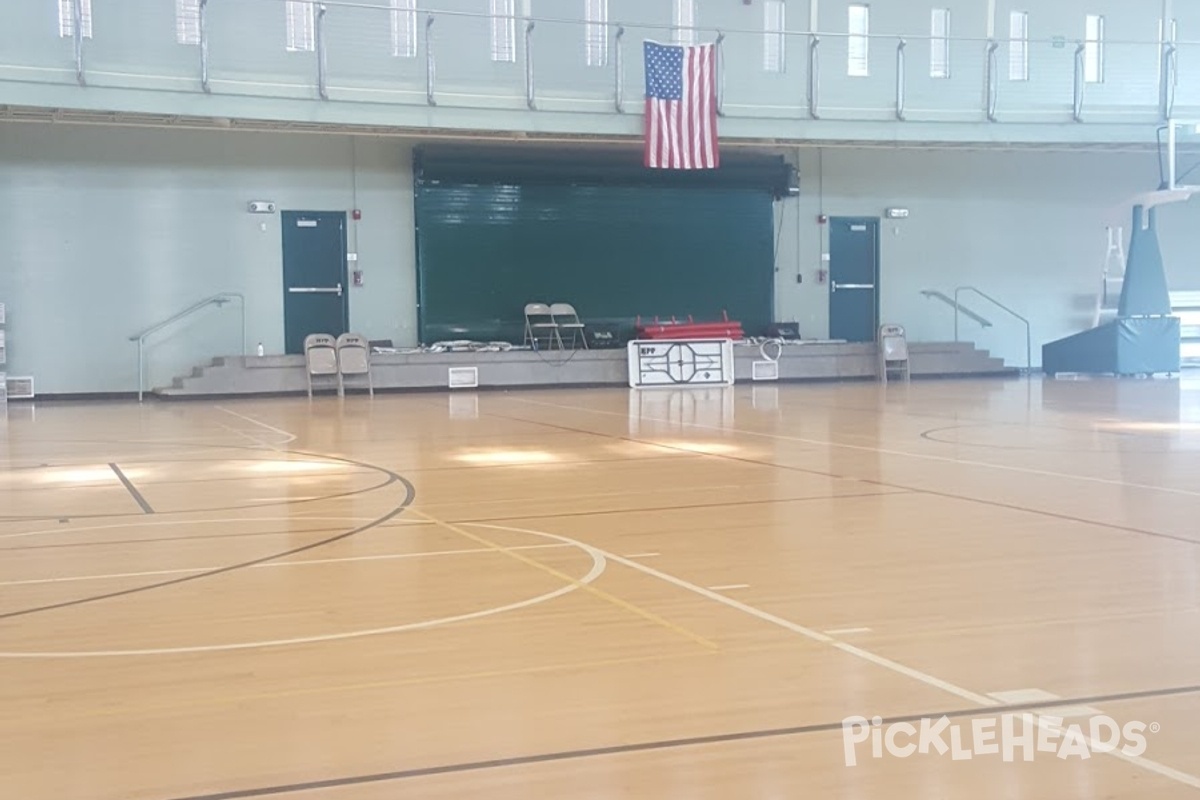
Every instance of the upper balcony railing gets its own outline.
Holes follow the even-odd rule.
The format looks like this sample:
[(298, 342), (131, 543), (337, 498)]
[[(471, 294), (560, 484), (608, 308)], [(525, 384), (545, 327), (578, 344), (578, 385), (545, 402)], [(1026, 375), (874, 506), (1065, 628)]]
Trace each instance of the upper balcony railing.
[[(305, 3), (312, 14), (288, 14), (283, 0), (199, 0), (199, 16), (189, 28), (173, 17), (175, 4), (154, 0), (97, 3), (93, 38), (82, 36), (82, 0), (69, 0), (74, 6), (73, 36), (0, 34), (0, 80), (205, 93), (220, 95), (410, 106), (638, 114), (644, 81), (641, 40), (670, 40), (674, 30), (668, 25), (615, 22), (589, 25), (585, 20), (521, 16), (496, 21), (491, 15), (451, 10), (408, 11), (339, 0)], [(1200, 117), (1200, 44), (1106, 40), (1099, 48), (1061, 39), (1025, 41), (878, 35), (856, 37), (841, 33), (696, 28), (696, 42), (718, 42), (720, 113), (727, 118), (789, 121), (822, 120), (1031, 123), (1153, 123), (1179, 114)], [(104, 14), (120, 15), (105, 25)]]

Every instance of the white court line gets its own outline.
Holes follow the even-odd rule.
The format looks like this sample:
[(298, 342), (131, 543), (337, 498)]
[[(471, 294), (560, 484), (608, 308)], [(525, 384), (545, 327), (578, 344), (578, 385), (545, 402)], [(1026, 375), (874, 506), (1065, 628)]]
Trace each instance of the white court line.
[(627, 558), (646, 558), (659, 557), (662, 553), (654, 552), (649, 552), (647, 553), (641, 553), (631, 554), (624, 556)]
[(707, 587), (712, 591), (717, 592), (751, 588), (749, 584), (731, 584), (729, 585), (723, 585)]
[(230, 651), (322, 643), (426, 629), (443, 625), (488, 617), (540, 604), (572, 592), (597, 580), (605, 571), (607, 562), (602, 551), (585, 544), (549, 534), (529, 532), (534, 535), (555, 540), (579, 548), (591, 558), (593, 566), (585, 576), (553, 591), (517, 602), (464, 614), (380, 628), (284, 639), (224, 644), (129, 650), (41, 652), (0, 652), (0, 659), (37, 659), (147, 656)]
[[(972, 466), (1003, 471), (1071, 480), (1196, 497), (1200, 497), (1200, 492), (1182, 489), (1134, 483), (1113, 479), (1079, 475), (971, 460), (820, 440), (734, 428), (660, 418), (641, 415), (640, 418), (647, 421), (669, 423), (688, 427), (727, 432), (782, 441), (789, 441), (825, 447), (845, 449), (959, 465)], [(629, 414), (624, 414), (596, 409), (511, 397), (513, 401), (523, 403), (567, 410), (627, 418)]]
[[(830, 644), (841, 651), (959, 697), (986, 708), (1002, 707), (1002, 703), (994, 698), (979, 694), (854, 646), (834, 641), (827, 636), (758, 609), (639, 563), (601, 550), (597, 550), (606, 558), (706, 597), (817, 641)], [(1196, 777), (1143, 757), (1127, 755), (1118, 750), (1107, 753), (1133, 765), (1188, 786), (1200, 789), (1200, 778)], [(479, 527), (531, 534), (540, 534), (563, 542), (586, 546), (570, 538), (540, 531), (502, 526), (478, 524)], [(1102, 751), (1089, 740), (1089, 746), (1098, 753)], [(1047, 726), (1039, 715), (1037, 725)]]
[(860, 627), (856, 628), (848, 628), (828, 630), (825, 633), (832, 636), (853, 634), (866, 633), (873, 631), (868, 627)]
[[(492, 548), (474, 548), (453, 550), (336, 558), (270, 562), (251, 565), (248, 569), (262, 569), (327, 564), (377, 561), (475, 554), (482, 554), (502, 552)], [(195, 574), (213, 571), (222, 567), (199, 567), (195, 568), (160, 570), (137, 572), (49, 578), (8, 581), (0, 581), (0, 586), (36, 585), (109, 579), (189, 574)], [(516, 546), (501, 549), (507, 551), (559, 548), (570, 546), (564, 543)]]
[[(295, 515), (286, 517), (256, 517), (252, 516), (235, 518), (207, 519), (169, 519), (118, 524), (95, 525), (75, 527), (66, 526), (14, 533), (0, 534), (0, 540), (59, 534), (71, 534), (91, 531), (145, 527), (204, 525), (223, 523), (290, 522), (305, 521), (348, 523), (352, 528), (355, 523), (373, 522), (377, 518), (357, 517), (302, 516)], [(319, 531), (281, 531), (278, 535), (313, 533)], [(400, 525), (386, 525), (380, 527), (403, 527)], [(406, 523), (411, 526), (416, 523)]]
[(289, 432), (260, 421), (256, 419), (231, 410), (221, 406), (216, 406), (217, 410), (259, 426), (265, 429), (285, 437), (285, 441), (281, 442), (280, 446), (292, 443), (297, 440), (298, 436)]
[[(829, 636), (697, 585), (637, 562), (600, 550), (607, 559), (624, 565), (684, 589), (708, 598), (818, 642), (829, 644), (847, 653), (965, 699), (980, 706), (991, 707), (998, 706), (999, 702), (989, 697), (970, 691), (885, 658), (880, 657), (861, 649), (835, 641)], [(570, 538), (540, 531), (502, 526), (480, 524), (479, 527), (531, 534), (538, 533), (567, 543), (582, 544)]]

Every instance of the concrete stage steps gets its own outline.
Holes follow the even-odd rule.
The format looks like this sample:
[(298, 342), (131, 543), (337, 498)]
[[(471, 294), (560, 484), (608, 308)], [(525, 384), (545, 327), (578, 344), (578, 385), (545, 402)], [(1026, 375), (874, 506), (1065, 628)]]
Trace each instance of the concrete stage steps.
[[(518, 350), (489, 353), (449, 353), (380, 354), (372, 356), (372, 370), (376, 390), (448, 389), (448, 368), (477, 366), (480, 388), (592, 385), (627, 385), (627, 357), (625, 349), (562, 352)], [(308, 391), (302, 356), (222, 356), (182, 377), (176, 378), (171, 386), (154, 389), (154, 394), (166, 398), (299, 393)], [(817, 342), (786, 345), (779, 359), (780, 381), (858, 379), (876, 376), (876, 345)], [(913, 377), (1015, 376), (1019, 372), (969, 343), (909, 343)], [(752, 383), (752, 365), (763, 359), (757, 346), (736, 346), (735, 350), (735, 375), (738, 383)]]

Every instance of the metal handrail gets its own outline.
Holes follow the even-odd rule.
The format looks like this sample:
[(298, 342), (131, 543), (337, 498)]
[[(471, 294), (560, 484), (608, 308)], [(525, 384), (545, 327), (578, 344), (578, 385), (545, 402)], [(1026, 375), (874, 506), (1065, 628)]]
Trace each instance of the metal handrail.
[[(972, 292), (1014, 317), (1023, 323), (1026, 329), (1026, 341), (1027, 361), (1025, 372), (1029, 374), (1032, 370), (1032, 347), (1031, 326), (1028, 319), (988, 294), (973, 286), (961, 286), (955, 288), (954, 301), (958, 306), (958, 298), (961, 292)], [(958, 342), (958, 313), (956, 309), (955, 324), (955, 341)]]
[(317, 77), (318, 93), (321, 99), (325, 100), (329, 99), (327, 80), (327, 53), (325, 31), (325, 17), (328, 11), (327, 5), (317, 4), (314, 28), (314, 41), (317, 59)]
[(725, 116), (724, 107), (724, 101), (726, 94), (726, 74), (723, 43), (726, 35), (719, 30), (714, 45), (714, 68), (718, 75), (716, 94), (716, 114), (720, 117)]
[(614, 51), (615, 77), (615, 109), (618, 114), (624, 113), (624, 70), (623, 39), (625, 32), (625, 27), (618, 25), (613, 44)]
[(199, 0), (197, 11), (197, 17), (199, 40), (200, 70), (200, 81), (202, 92), (211, 93), (209, 60), (208, 21), (208, 0)]
[(77, 83), (81, 86), (86, 86), (83, 44), (84, 40), (83, 17), (83, 9), (82, 0), (72, 0), (71, 9), (73, 24), (73, 42), (75, 71)]
[(809, 47), (809, 54), (807, 92), (808, 111), (811, 118), (815, 120), (820, 118), (818, 113), (819, 101), (820, 68), (819, 53), (820, 38), (814, 35), (810, 38)]
[(994, 326), (990, 321), (970, 309), (955, 302), (955, 300), (942, 292), (935, 290), (922, 290), (920, 293), (928, 299), (936, 299), (950, 306), (967, 317), (977, 322), (981, 327), (986, 328)]
[(533, 34), (536, 24), (532, 19), (526, 23), (525, 36), (525, 53), (526, 79), (526, 97), (527, 105), (530, 110), (537, 110), (533, 46)]
[(900, 121), (906, 121), (905, 109), (906, 99), (905, 95), (906, 75), (906, 55), (907, 41), (903, 37), (898, 41), (897, 52), (896, 75), (896, 118)]
[(999, 87), (997, 54), (1000, 44), (994, 40), (989, 42), (986, 52), (986, 86), (985, 111), (988, 122), (997, 122), (997, 111)]
[(1083, 114), (1085, 97), (1086, 77), (1085, 65), (1086, 45), (1081, 43), (1077, 48), (1075, 53), (1073, 95), (1073, 118), (1075, 122), (1083, 122)]
[(221, 306), (228, 302), (238, 301), (240, 310), (241, 332), (241, 351), (244, 356), (246, 352), (246, 320), (244, 295), (237, 293), (223, 292), (205, 298), (166, 319), (130, 336), (129, 341), (136, 342), (138, 349), (138, 401), (142, 402), (144, 391), (144, 344), (150, 336), (190, 316), (198, 311), (211, 305)]
[(436, 62), (433, 47), (433, 35), (432, 31), (435, 20), (434, 14), (430, 13), (426, 19), (425, 30), (426, 60), (426, 97), (428, 106), (436, 106), (435, 92), (436, 72)]

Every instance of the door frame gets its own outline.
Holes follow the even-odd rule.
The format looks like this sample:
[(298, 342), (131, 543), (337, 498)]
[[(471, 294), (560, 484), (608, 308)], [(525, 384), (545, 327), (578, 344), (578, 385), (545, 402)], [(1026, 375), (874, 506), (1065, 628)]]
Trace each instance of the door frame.
[(832, 227), (835, 223), (840, 222), (850, 225), (857, 224), (873, 225), (875, 230), (874, 245), (874, 273), (873, 277), (874, 293), (874, 315), (871, 342), (876, 341), (881, 323), (881, 258), (882, 218), (877, 216), (830, 216), (829, 221), (829, 302), (826, 309), (829, 314), (828, 327), (832, 338), (832, 301), (834, 278), (833, 271), (834, 261)]
[(281, 277), (283, 296), (282, 335), (286, 352), (287, 330), (287, 307), (288, 289), (286, 277), (287, 271), (287, 264), (284, 244), (289, 222), (307, 215), (335, 216), (340, 218), (341, 254), (338, 280), (342, 287), (341, 300), (342, 326), (346, 332), (350, 330), (349, 288), (350, 288), (348, 255), (349, 249), (347, 211), (340, 210), (287, 209), (280, 209), (280, 232)]

